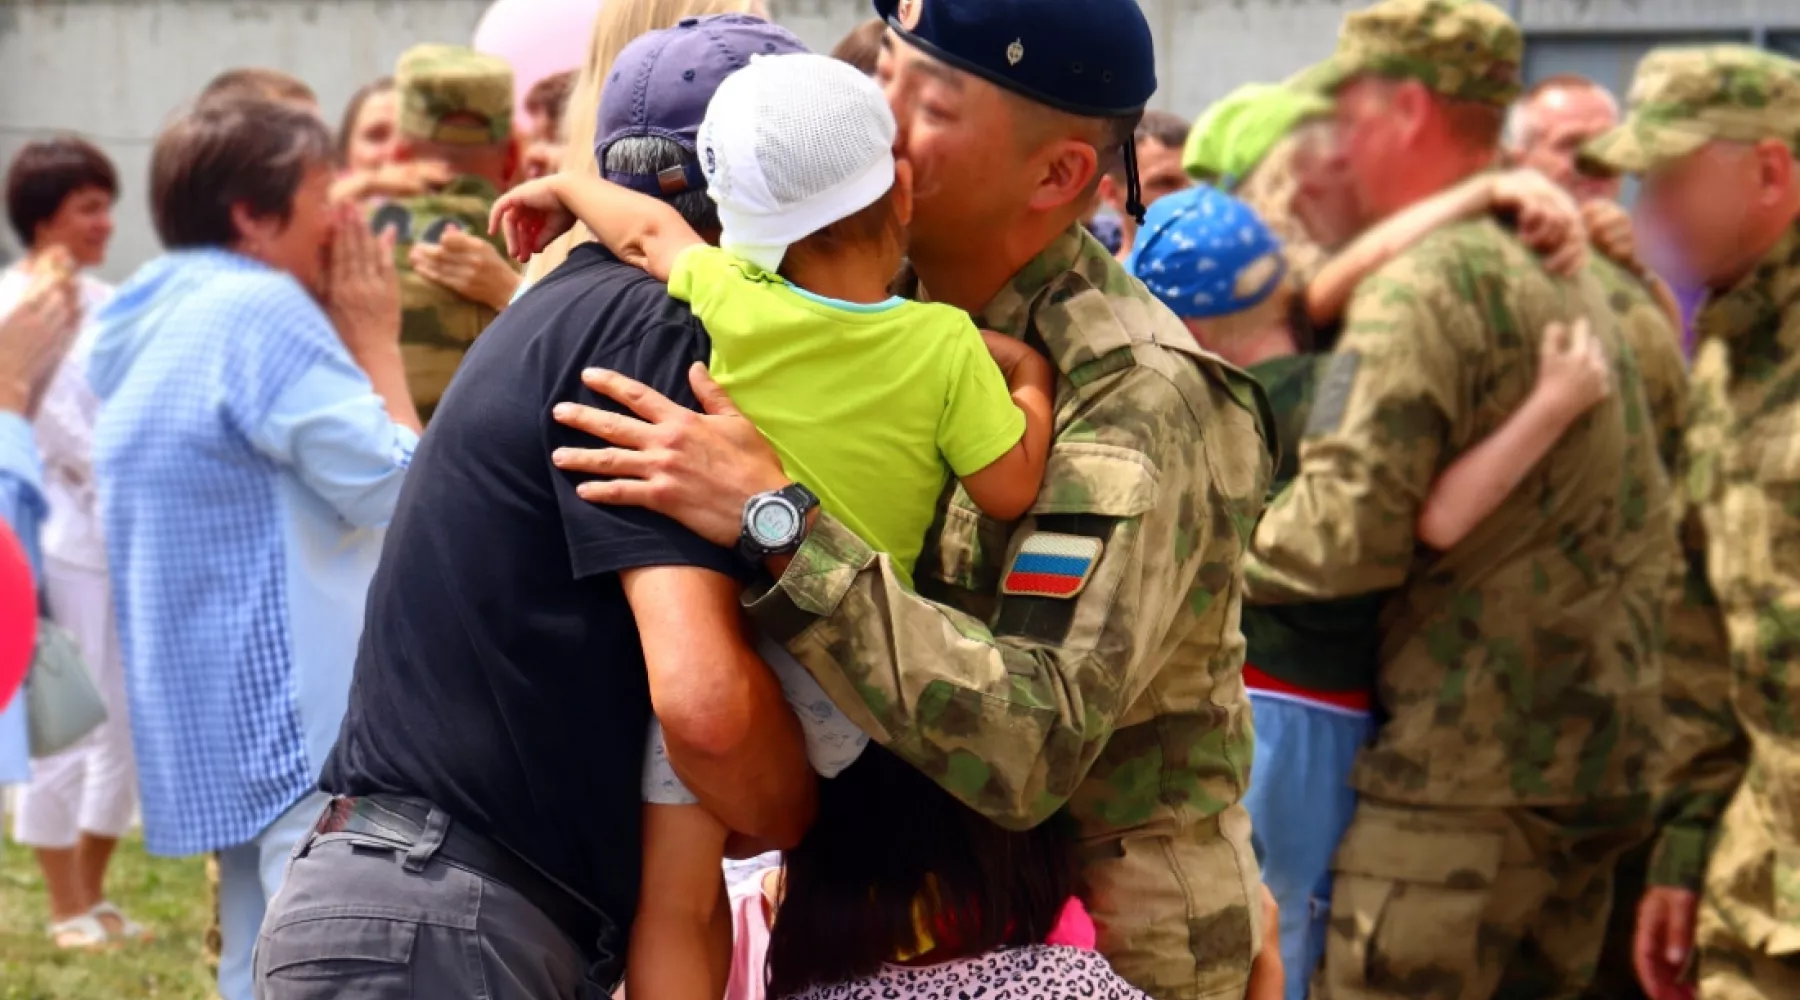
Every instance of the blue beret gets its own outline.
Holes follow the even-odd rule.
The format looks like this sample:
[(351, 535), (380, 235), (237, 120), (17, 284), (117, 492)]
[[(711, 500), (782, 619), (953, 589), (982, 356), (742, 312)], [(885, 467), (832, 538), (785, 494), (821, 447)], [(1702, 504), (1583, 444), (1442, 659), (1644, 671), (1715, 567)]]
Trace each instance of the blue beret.
[(1151, 30), (1136, 0), (875, 0), (874, 9), (903, 39), (941, 61), (1036, 102), (1079, 116), (1100, 118), (1126, 116), (1143, 110), (1157, 88)]
[(1247, 203), (1203, 184), (1160, 199), (1152, 205), (1125, 267), (1181, 319), (1218, 318), (1245, 311), (1269, 299), (1286, 273), (1279, 240)]

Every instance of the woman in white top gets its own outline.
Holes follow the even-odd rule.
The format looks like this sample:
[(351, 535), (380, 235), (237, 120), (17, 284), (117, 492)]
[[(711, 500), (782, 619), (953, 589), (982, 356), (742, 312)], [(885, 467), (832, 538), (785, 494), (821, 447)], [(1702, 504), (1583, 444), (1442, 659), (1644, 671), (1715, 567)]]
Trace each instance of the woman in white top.
[[(144, 933), (105, 899), (104, 878), (117, 839), (128, 827), (135, 809), (136, 779), (127, 719), (123, 675), (91, 461), (91, 439), (99, 403), (87, 384), (83, 365), (92, 341), (84, 331), (48, 389), (35, 424), (49, 510), (43, 536), (45, 560), (44, 591), (50, 615), (76, 638), (106, 702), (108, 721), (75, 748), (33, 762), (32, 779), (19, 798), (14, 833), (18, 842), (35, 848), (50, 897), (51, 936), (61, 948), (97, 947), (112, 939), (138, 937)], [(112, 210), (118, 189), (116, 170), (102, 152), (80, 139), (65, 137), (27, 144), (10, 165), (5, 184), (8, 221), (28, 253), (26, 259), (0, 274), (0, 315), (9, 310), (28, 287), (31, 268), (65, 252), (78, 269), (101, 265), (113, 231)], [(111, 287), (83, 273), (78, 280), (84, 316), (92, 316), (110, 295)]]

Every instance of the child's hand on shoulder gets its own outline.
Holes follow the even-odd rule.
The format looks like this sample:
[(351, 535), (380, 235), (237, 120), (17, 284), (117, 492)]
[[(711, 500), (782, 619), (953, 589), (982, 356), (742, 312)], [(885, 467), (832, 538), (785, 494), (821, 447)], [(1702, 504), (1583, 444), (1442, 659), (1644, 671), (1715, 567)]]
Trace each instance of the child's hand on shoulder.
[(500, 233), (504, 235), (509, 253), (518, 261), (525, 262), (571, 229), (577, 220), (564, 204), (559, 193), (557, 174), (524, 183), (508, 191), (496, 201), (490, 217), (490, 234)]
[(1563, 422), (1571, 422), (1611, 394), (1611, 373), (1608, 359), (1600, 339), (1593, 335), (1586, 320), (1581, 318), (1571, 325), (1552, 323), (1546, 328), (1540, 354), (1540, 366), (1533, 395)]
[(983, 329), (981, 335), (988, 352), (1011, 384), (1016, 376), (1027, 373), (1040, 374), (1042, 378), (1049, 379), (1052, 375), (1048, 360), (1019, 339)]

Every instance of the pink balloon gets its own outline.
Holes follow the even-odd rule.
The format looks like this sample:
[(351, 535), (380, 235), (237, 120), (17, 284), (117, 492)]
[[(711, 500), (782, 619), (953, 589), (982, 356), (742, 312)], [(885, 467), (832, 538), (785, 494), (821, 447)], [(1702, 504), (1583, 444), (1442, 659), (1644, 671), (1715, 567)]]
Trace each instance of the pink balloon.
[(4, 709), (23, 684), (35, 645), (38, 611), (35, 586), (26, 554), (10, 527), (0, 520), (0, 710)]
[(565, 70), (579, 70), (586, 60), (592, 31), (602, 0), (495, 0), (484, 14), (475, 31), (472, 47), (479, 51), (501, 57), (512, 65), (515, 75), (515, 120), (522, 126), (525, 122), (524, 98), (538, 81)]

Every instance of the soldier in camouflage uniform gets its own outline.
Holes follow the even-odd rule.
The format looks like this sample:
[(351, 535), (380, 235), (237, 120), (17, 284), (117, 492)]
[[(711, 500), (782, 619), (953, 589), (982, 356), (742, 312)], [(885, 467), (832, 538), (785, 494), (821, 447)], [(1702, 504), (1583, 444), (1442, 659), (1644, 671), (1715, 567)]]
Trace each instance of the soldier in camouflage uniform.
[(1709, 1000), (1800, 997), (1800, 723), (1795, 723), (1800, 691), (1793, 666), (1800, 637), (1796, 575), (1800, 570), (1795, 482), (1800, 482), (1800, 406), (1792, 392), (1800, 377), (1800, 189), (1793, 149), (1800, 136), (1800, 63), (1745, 46), (1653, 51), (1638, 68), (1627, 122), (1589, 145), (1587, 159), (1610, 170), (1645, 173), (1644, 206), (1667, 227), (1687, 262), (1713, 291), (1700, 316), (1685, 432), (1686, 585), (1668, 622), (1669, 757), (1658, 818), (1663, 824), (1638, 929), (1637, 963), (1647, 989), (1660, 998), (1678, 991), (1696, 941), (1700, 996)]
[[(1611, 868), (1620, 854), (1645, 838), (1661, 679), (1656, 628), (1674, 544), (1668, 489), (1638, 370), (1597, 274), (1556, 281), (1511, 232), (1486, 219), (1442, 228), (1359, 285), (1329, 372), (1317, 389), (1294, 485), (1276, 500), (1257, 532), (1249, 575), (1251, 599), (1283, 604), (1399, 588), (1384, 610), (1377, 693), (1388, 717), (1353, 773), (1362, 801), (1338, 852), (1326, 965), (1314, 988), (1321, 997), (1573, 997), (1592, 974), (1611, 900)], [(1388, 0), (1347, 18), (1337, 53), (1318, 76), (1337, 96), (1347, 160), (1367, 222), (1398, 210), (1493, 162), (1503, 109), (1519, 92), (1521, 32), (1497, 7), (1471, 0)], [(1425, 552), (1414, 540), (1418, 510), (1436, 474), (1513, 412), (1535, 381), (1538, 330), (1584, 317), (1614, 363), (1614, 394), (1575, 424), (1519, 488), (1450, 552)]]
[[(930, 297), (969, 309), (981, 326), (1040, 348), (1058, 370), (1055, 443), (1038, 503), (1018, 524), (992, 522), (952, 483), (916, 566), (917, 593), (903, 585), (889, 562), (829, 515), (821, 514), (775, 587), (755, 601), (750, 614), (794, 653), (853, 722), (1001, 826), (1027, 829), (1065, 808), (1083, 834), (1085, 880), (1102, 952), (1127, 979), (1160, 1000), (1240, 999), (1261, 934), (1259, 880), (1241, 800), (1251, 756), (1250, 715), (1242, 682), (1241, 563), (1272, 472), (1264, 403), (1253, 381), (1202, 350), (1184, 327), (1080, 227), (1083, 163), (1090, 177), (1132, 140), (1137, 114), (1155, 89), (1150, 30), (1134, 0), (1023, 0), (880, 0), (891, 29), (889, 92), (911, 149), (934, 143), (936, 176), (920, 178), (911, 261)], [(740, 423), (701, 422), (685, 411), (661, 411), (666, 425), (681, 421), (666, 473), (684, 485), (645, 496), (630, 479), (586, 484), (589, 500), (650, 505), (716, 542), (736, 540), (745, 498), (788, 479), (752, 429)], [(1020, 180), (1036, 157), (1053, 155), (1072, 166), (1070, 185), (1050, 207), (1033, 206), (1034, 188)], [(967, 117), (954, 132), (930, 129), (917, 109), (923, 87)], [(558, 456), (565, 469), (607, 472), (612, 450)], [(565, 421), (605, 436), (616, 416), (577, 407)], [(1021, 571), (1021, 553), (1056, 553), (1049, 578)], [(694, 460), (709, 447), (733, 461)], [(603, 376), (600, 391), (634, 392)]]
[(447, 163), (457, 175), (439, 191), (387, 203), (374, 211), (371, 223), (377, 231), (394, 230), (403, 309), (402, 348), (411, 391), (422, 420), (428, 421), (470, 345), (488, 325), (511, 294), (471, 296), (421, 274), (438, 258), (426, 248), (452, 245), (469, 253), (488, 270), (497, 268), (516, 279), (516, 271), (505, 259), (504, 244), (487, 234), (491, 207), (516, 170), (517, 158), (512, 132), (513, 75), (506, 61), (456, 46), (420, 45), (406, 52), (399, 61), (396, 80), (400, 100), (399, 153), (402, 159), (437, 159)]

